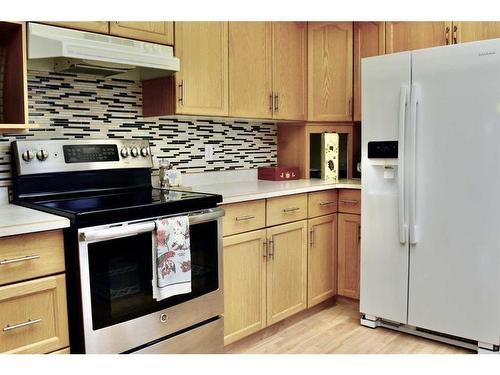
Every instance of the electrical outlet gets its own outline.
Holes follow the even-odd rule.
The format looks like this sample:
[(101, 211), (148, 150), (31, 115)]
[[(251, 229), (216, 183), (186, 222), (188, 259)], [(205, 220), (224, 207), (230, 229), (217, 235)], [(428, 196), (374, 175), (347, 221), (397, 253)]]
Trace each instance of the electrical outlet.
[(205, 147), (205, 160), (209, 161), (212, 160), (213, 160), (214, 154), (214, 145), (212, 144), (206, 144)]

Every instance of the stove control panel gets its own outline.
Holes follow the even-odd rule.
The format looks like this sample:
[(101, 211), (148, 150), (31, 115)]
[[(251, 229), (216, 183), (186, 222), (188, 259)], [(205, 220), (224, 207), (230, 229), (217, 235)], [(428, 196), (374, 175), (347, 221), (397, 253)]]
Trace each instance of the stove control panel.
[(19, 175), (88, 170), (107, 169), (152, 168), (152, 158), (148, 141), (142, 140), (112, 139), (102, 140), (21, 140), (12, 142), (12, 151)]

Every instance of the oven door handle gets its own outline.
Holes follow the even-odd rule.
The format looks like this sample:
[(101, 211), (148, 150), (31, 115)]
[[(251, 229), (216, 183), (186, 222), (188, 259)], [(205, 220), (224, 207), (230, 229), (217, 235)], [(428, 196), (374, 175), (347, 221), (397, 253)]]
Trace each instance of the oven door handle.
[[(80, 241), (86, 242), (89, 241), (101, 241), (123, 237), (144, 233), (151, 232), (156, 229), (155, 220), (141, 223), (120, 226), (103, 229), (87, 230), (80, 232), (79, 237)], [(222, 208), (216, 208), (198, 213), (188, 214), (189, 220), (189, 224), (193, 225), (216, 220), (226, 214)], [(179, 216), (177, 214), (169, 217)]]

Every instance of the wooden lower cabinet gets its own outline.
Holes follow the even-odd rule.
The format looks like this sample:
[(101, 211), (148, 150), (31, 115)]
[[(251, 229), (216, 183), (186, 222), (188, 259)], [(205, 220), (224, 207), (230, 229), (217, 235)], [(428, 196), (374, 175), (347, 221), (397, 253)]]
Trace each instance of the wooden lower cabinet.
[(12, 284), (0, 287), (0, 353), (28, 353), (32, 354), (47, 353), (69, 346), (66, 298), (65, 276), (63, 275), (49, 276), (29, 281)]
[(224, 344), (227, 345), (277, 322), (306, 308), (307, 280), (307, 221), (303, 220), (266, 229), (225, 237), (224, 242)]
[(339, 213), (338, 216), (338, 285), (337, 294), (342, 296), (359, 299), (360, 269), (360, 215)]
[(268, 242), (267, 285), (267, 322), (269, 326), (306, 308), (307, 286), (307, 220), (301, 221), (269, 228), (267, 231)]
[(227, 345), (261, 329), (265, 328), (266, 324), (266, 260), (265, 256), (266, 229), (235, 235), (224, 238), (223, 260), (224, 280), (224, 344)]
[(309, 244), (308, 249), (308, 279), (307, 284), (308, 290), (307, 307), (311, 307), (326, 300), (335, 295), (337, 273), (334, 271), (337, 269), (336, 260), (337, 226), (337, 215), (333, 214), (315, 218), (308, 221)]

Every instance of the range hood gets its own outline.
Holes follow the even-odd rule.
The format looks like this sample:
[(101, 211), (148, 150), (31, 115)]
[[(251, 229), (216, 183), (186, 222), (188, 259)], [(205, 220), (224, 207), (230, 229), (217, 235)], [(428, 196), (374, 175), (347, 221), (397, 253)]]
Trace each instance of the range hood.
[(173, 56), (173, 48), (169, 46), (86, 32), (34, 23), (28, 23), (28, 69), (36, 70), (90, 74), (102, 76), (112, 76), (142, 80), (168, 76), (179, 70), (180, 64), (179, 59)]

